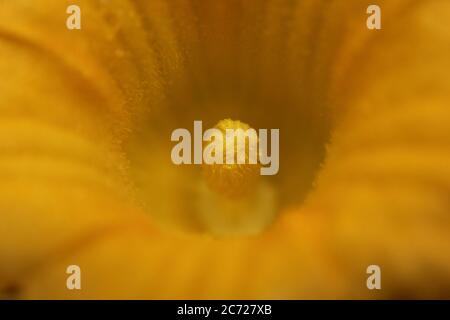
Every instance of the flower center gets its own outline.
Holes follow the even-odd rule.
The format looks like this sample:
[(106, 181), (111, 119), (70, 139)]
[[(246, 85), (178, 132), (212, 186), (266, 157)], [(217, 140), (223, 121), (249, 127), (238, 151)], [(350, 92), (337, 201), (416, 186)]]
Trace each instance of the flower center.
[[(208, 185), (213, 191), (231, 198), (236, 198), (246, 196), (254, 190), (260, 174), (260, 165), (258, 161), (258, 138), (255, 130), (250, 131), (250, 126), (240, 121), (226, 119), (221, 121), (215, 126), (222, 134), (215, 137), (209, 142), (205, 143), (204, 149), (212, 149), (212, 156), (217, 156), (214, 146), (220, 146), (220, 149), (225, 151), (218, 157), (221, 157), (221, 163), (203, 164), (203, 175)], [(252, 154), (256, 161), (251, 161), (250, 154)], [(243, 161), (239, 161), (240, 156)], [(254, 135), (250, 135), (253, 131)], [(231, 159), (233, 161), (226, 161)]]
[[(219, 236), (256, 234), (261, 232), (272, 222), (276, 215), (276, 190), (259, 176), (261, 166), (259, 162), (260, 155), (259, 140), (255, 130), (245, 123), (234, 120), (226, 119), (221, 121), (214, 127), (222, 133), (204, 144), (204, 148), (208, 154), (208, 149), (216, 150), (219, 145), (221, 150), (225, 150), (221, 155), (220, 163), (202, 164), (202, 171), (204, 179), (199, 185), (198, 191), (199, 199), (196, 212), (201, 223), (208, 232)], [(217, 156), (213, 150), (212, 157)]]

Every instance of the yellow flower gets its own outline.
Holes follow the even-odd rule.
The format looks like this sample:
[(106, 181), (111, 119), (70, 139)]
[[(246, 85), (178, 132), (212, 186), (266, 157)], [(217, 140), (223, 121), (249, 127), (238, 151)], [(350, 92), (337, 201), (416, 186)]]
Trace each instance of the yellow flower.
[[(280, 0), (227, 0), (77, 1), (82, 11), (82, 30), (70, 30), (65, 27), (67, 0), (35, 1), (17, 0), (0, 2), (0, 184), (0, 297), (41, 298), (390, 298), (420, 297), (449, 298), (450, 280), (449, 192), (450, 186), (450, 59), (449, 1), (378, 1), (383, 13), (382, 31), (366, 29), (366, 8), (372, 1)], [(170, 132), (176, 128), (190, 128), (194, 120), (201, 120), (209, 128), (223, 119), (236, 119), (254, 128), (280, 128), (280, 173), (274, 177), (258, 177), (254, 193), (233, 199), (208, 186), (200, 166), (175, 166), (170, 160)], [(366, 268), (373, 263), (382, 267), (382, 291), (366, 289)], [(74, 263), (82, 269), (82, 290), (67, 291), (65, 270)]]

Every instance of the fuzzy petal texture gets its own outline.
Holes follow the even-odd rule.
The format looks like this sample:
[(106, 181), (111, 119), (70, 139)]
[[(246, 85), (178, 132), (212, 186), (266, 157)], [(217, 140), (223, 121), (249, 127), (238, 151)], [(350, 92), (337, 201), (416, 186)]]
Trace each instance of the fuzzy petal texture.
[[(359, 0), (214, 0), (110, 0), (78, 0), (82, 13), (82, 30), (66, 29), (66, 9), (72, 0), (0, 1), (0, 169), (0, 298), (106, 299), (327, 298), (450, 298), (450, 27), (450, 2), (446, 0), (378, 0), (382, 13), (382, 30), (374, 31), (366, 29), (366, 9), (373, 1)], [(202, 214), (214, 218), (225, 209), (204, 190), (200, 169), (174, 166), (170, 160), (170, 131), (182, 127), (191, 128), (193, 120), (201, 119), (209, 128), (225, 117), (239, 119), (259, 128), (280, 128), (280, 173), (264, 182), (276, 208), (275, 220), (268, 228), (254, 235), (215, 236), (202, 224)], [(373, 263), (382, 268), (382, 291), (366, 289), (366, 268)], [(66, 290), (67, 265), (78, 264), (82, 271), (82, 290)], [(247, 204), (257, 220), (261, 209), (249, 199)]]

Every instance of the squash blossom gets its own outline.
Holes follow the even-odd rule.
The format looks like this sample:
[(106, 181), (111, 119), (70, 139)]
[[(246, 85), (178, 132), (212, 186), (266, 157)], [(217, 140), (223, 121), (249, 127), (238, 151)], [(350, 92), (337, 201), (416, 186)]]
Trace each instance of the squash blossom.
[[(450, 28), (450, 2), (445, 0), (377, 0), (382, 10), (382, 30), (371, 30), (366, 27), (368, 0), (151, 0), (76, 0), (81, 10), (81, 30), (68, 30), (66, 9), (74, 1), (58, 0), (0, 0), (0, 241), (0, 298), (137, 299), (450, 298)], [(174, 144), (169, 137), (175, 128), (191, 128), (194, 120), (202, 120), (205, 128), (280, 128), (280, 171), (274, 176), (259, 176), (259, 165), (174, 165), (169, 157)], [(66, 289), (66, 267), (78, 264), (82, 273), (82, 290)], [(367, 290), (367, 266), (375, 264), (382, 269), (382, 290)]]

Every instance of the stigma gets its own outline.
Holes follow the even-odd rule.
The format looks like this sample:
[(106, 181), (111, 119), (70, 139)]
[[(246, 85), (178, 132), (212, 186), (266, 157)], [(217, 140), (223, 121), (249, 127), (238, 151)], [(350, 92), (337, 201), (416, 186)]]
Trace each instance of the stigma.
[[(205, 161), (202, 166), (204, 178), (210, 189), (222, 195), (233, 198), (245, 196), (252, 192), (258, 182), (260, 174), (260, 165), (258, 161), (258, 136), (256, 131), (247, 124), (238, 120), (225, 119), (218, 122), (214, 128), (221, 133), (208, 135), (208, 141), (204, 142), (204, 156), (208, 157), (217, 161)], [(218, 151), (223, 149), (225, 152)], [(213, 133), (218, 131), (210, 131)]]

